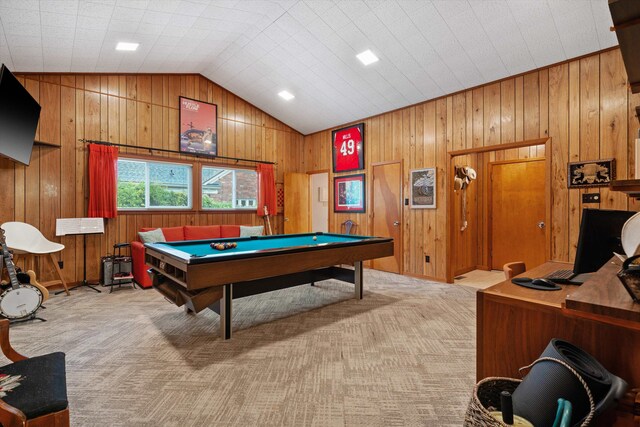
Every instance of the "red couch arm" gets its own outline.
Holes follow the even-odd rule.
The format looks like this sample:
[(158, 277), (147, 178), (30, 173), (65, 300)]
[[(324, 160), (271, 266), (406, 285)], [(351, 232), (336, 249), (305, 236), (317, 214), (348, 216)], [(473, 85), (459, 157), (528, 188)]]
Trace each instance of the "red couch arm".
[(132, 261), (133, 267), (133, 274), (135, 282), (140, 286), (144, 288), (148, 288), (152, 286), (151, 280), (147, 272), (148, 268), (145, 263), (145, 254), (146, 250), (142, 242), (137, 241), (133, 241), (130, 246), (131, 250)]

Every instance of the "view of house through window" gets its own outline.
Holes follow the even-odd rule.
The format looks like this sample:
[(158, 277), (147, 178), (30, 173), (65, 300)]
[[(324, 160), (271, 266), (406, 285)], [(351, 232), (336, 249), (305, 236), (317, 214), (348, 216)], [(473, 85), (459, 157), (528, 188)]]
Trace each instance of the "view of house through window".
[(119, 209), (145, 209), (149, 208), (180, 209), (189, 209), (192, 205), (192, 165), (185, 164), (126, 159), (120, 158), (118, 162), (118, 178), (117, 205)]
[(257, 207), (257, 181), (258, 179), (256, 170), (234, 169), (227, 169), (215, 167), (202, 167), (202, 207), (206, 209), (251, 209), (255, 210)]

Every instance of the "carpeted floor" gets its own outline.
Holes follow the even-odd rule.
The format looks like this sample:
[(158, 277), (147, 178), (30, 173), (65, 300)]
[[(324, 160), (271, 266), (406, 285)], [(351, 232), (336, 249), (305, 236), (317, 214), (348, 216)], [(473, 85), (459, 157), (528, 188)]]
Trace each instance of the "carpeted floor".
[(365, 269), (365, 297), (361, 301), (353, 299), (353, 285), (335, 281), (319, 282), (316, 287), (303, 286), (236, 300), (233, 313), (234, 339), (224, 342), (218, 337), (219, 317), (209, 309), (194, 316), (170, 304), (155, 290), (126, 289), (98, 294), (86, 288), (51, 298), (40, 313), (48, 322), (30, 322), (11, 326), (11, 341), (18, 351), (29, 356), (63, 350), (67, 356), (67, 380), (72, 426), (448, 426), (460, 426), (475, 380), (475, 290), (464, 286), (436, 283)]

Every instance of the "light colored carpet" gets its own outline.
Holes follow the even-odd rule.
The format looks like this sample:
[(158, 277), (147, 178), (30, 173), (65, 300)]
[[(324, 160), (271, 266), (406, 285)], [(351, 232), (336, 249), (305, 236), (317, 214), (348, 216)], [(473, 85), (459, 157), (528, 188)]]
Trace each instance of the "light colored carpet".
[(100, 295), (86, 288), (73, 291), (71, 296), (54, 296), (39, 313), (49, 322), (30, 322), (11, 326), (11, 339), (15, 349), (28, 356), (63, 350), (67, 355), (67, 380), (72, 425), (77, 426), (400, 426), (460, 426), (475, 380), (475, 289), (426, 281), (365, 269), (365, 299), (353, 300), (353, 285), (335, 281), (319, 282), (316, 287), (303, 286), (236, 300), (233, 313), (234, 339), (224, 342), (218, 337), (219, 327), (218, 315), (208, 310), (193, 316), (170, 304), (155, 290), (125, 289)]

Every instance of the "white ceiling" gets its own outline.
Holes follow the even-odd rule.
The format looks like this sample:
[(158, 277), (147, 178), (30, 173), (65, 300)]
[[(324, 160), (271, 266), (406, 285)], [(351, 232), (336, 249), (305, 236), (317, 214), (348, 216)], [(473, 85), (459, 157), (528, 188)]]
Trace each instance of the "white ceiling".
[[(310, 133), (391, 110), (616, 45), (616, 35), (608, 30), (612, 20), (605, 0), (219, 0), (0, 0), (0, 60), (13, 71), (34, 72), (191, 72), (200, 73), (304, 134)], [(370, 48), (381, 60), (365, 68), (354, 56)], [(119, 52), (114, 49), (118, 41), (140, 42), (137, 52)], [(292, 101), (285, 101), (276, 95), (284, 88), (296, 96)]]

